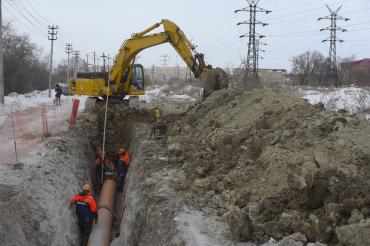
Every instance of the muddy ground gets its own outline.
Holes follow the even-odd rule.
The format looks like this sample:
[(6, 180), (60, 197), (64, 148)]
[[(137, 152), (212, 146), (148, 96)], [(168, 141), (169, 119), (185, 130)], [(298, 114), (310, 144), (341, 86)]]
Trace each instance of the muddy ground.
[(370, 242), (369, 231), (370, 198), (369, 167), (370, 149), (367, 144), (370, 133), (368, 122), (361, 116), (325, 112), (323, 105), (310, 105), (304, 100), (289, 94), (263, 90), (242, 94), (227, 90), (220, 90), (204, 101), (193, 104), (187, 111), (166, 118), (170, 128), (166, 142), (149, 140), (150, 124), (132, 131), (134, 135), (140, 132), (142, 138), (133, 137), (135, 143), (131, 149), (135, 157), (128, 179), (126, 191), (127, 208), (121, 228), (121, 236), (114, 241), (114, 245), (162, 245), (249, 245), (253, 243), (259, 245), (322, 245), (366, 245)]
[[(288, 94), (263, 89), (250, 92), (240, 93), (229, 90), (218, 91), (202, 102), (169, 102), (162, 99), (148, 103), (140, 102), (135, 107), (113, 106), (108, 111), (107, 149), (112, 158), (120, 147), (127, 148), (133, 157), (124, 192), (126, 208), (122, 222), (115, 218), (111, 245), (249, 245), (370, 245), (370, 170), (369, 123), (360, 116), (326, 112), (322, 105), (311, 106), (304, 100)], [(50, 138), (40, 150), (18, 165), (2, 167), (0, 178), (0, 229), (9, 245), (68, 245), (75, 245), (78, 240), (78, 231), (73, 210), (69, 210), (67, 205), (71, 196), (79, 190), (81, 184), (93, 178), (94, 153), (101, 147), (103, 108), (99, 106), (81, 115), (78, 124), (67, 133)], [(168, 138), (160, 140), (149, 138), (154, 117), (152, 109), (157, 106), (163, 106), (163, 118), (169, 125)], [(115, 210), (116, 216), (120, 206), (119, 201)]]
[(180, 164), (178, 190), (188, 190), (198, 209), (207, 214), (216, 214), (228, 223), (234, 240), (245, 241), (265, 242), (272, 238), (277, 240), (298, 232), (302, 233), (308, 242), (319, 242), (335, 245), (369, 245), (370, 185), (370, 149), (368, 142), (370, 135), (369, 123), (359, 116), (325, 112), (323, 105), (310, 105), (304, 100), (282, 93), (276, 93), (269, 90), (260, 90), (248, 93), (238, 94), (229, 90), (217, 91), (207, 100), (192, 107), (181, 119), (173, 124), (169, 133), (168, 148), (171, 154), (169, 158), (178, 158)]

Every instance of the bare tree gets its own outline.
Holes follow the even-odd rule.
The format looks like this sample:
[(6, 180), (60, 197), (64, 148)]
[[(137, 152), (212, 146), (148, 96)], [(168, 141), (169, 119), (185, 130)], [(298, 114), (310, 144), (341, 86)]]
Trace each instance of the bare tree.
[(300, 55), (296, 56), (292, 58), (292, 73), (296, 79), (299, 85), (319, 85), (325, 75), (325, 66), (326, 62), (324, 56), (320, 52), (316, 51), (307, 51)]
[(5, 94), (9, 94), (11, 92), (15, 92), (22, 93), (34, 90), (47, 88), (48, 77), (47, 60), (43, 57), (40, 49), (35, 44), (30, 41), (28, 36), (17, 34), (9, 22), (5, 22), (3, 26), (3, 39), (4, 61)]

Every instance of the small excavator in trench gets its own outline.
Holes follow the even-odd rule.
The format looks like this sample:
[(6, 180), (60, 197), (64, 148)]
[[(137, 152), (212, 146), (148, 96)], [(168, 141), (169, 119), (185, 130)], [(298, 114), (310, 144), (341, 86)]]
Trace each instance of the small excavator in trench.
[[(104, 98), (108, 96), (115, 99), (121, 100), (126, 96), (136, 96), (145, 94), (145, 83), (144, 70), (143, 66), (139, 64), (135, 64), (135, 58), (142, 50), (165, 43), (170, 43), (179, 55), (191, 70), (196, 78), (199, 78), (203, 83), (203, 97), (209, 96), (213, 91), (228, 87), (228, 77), (225, 71), (219, 68), (213, 69), (212, 66), (206, 64), (202, 53), (198, 53), (195, 46), (189, 40), (184, 33), (176, 24), (169, 20), (164, 19), (159, 23), (157, 23), (143, 31), (135, 34), (123, 43), (115, 59), (114, 64), (110, 72), (91, 72), (77, 73), (77, 77), (72, 79), (68, 82), (69, 94), (86, 95), (92, 97), (100, 97)], [(152, 34), (149, 33), (162, 25), (165, 31)]]

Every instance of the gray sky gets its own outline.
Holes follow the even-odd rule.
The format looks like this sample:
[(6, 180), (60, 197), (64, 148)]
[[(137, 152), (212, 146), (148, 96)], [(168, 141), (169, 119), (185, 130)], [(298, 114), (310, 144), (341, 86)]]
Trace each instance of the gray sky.
[[(247, 39), (239, 39), (240, 35), (248, 32), (248, 25), (239, 26), (235, 24), (248, 18), (247, 11), (234, 14), (234, 10), (247, 6), (246, 0), (189, 0), (185, 1), (163, 0), (141, 0), (134, 1), (112, 0), (3, 0), (4, 10), (4, 19), (12, 20), (19, 33), (28, 33), (32, 40), (44, 49), (45, 54), (49, 52), (50, 43), (47, 39), (47, 24), (57, 24), (60, 29), (55, 48), (55, 62), (67, 57), (64, 51), (66, 41), (73, 43), (75, 49), (80, 50), (83, 57), (95, 51), (100, 55), (105, 52), (115, 56), (123, 41), (133, 33), (141, 31), (164, 18), (174, 21), (185, 33), (192, 42), (198, 46), (198, 51), (206, 55), (206, 61), (214, 66), (228, 66), (237, 67), (246, 55), (247, 47)], [(328, 43), (321, 43), (322, 39), (329, 37), (329, 33), (317, 31), (330, 25), (328, 20), (317, 21), (318, 17), (330, 15), (324, 4), (328, 4), (334, 9), (344, 4), (338, 15), (350, 18), (349, 22), (339, 21), (339, 25), (350, 31), (345, 33), (339, 33), (338, 36), (347, 41), (338, 45), (337, 53), (341, 58), (354, 55), (358, 58), (370, 57), (370, 0), (298, 0), (294, 1), (282, 0), (261, 0), (259, 6), (272, 11), (270, 14), (258, 13), (257, 19), (269, 23), (268, 27), (257, 26), (257, 32), (266, 36), (263, 40), (268, 45), (263, 48), (266, 50), (260, 63), (262, 68), (283, 68), (290, 69), (292, 56), (300, 54), (307, 50), (320, 50), (324, 55), (328, 54)], [(170, 65), (184, 65), (173, 49), (167, 44), (145, 50), (141, 53), (139, 62), (148, 67), (154, 64), (160, 67), (162, 54), (169, 55)]]

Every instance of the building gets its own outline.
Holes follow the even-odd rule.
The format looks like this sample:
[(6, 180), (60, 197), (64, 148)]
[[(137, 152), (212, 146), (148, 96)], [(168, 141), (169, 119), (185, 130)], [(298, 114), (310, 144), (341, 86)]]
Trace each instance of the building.
[(341, 63), (341, 75), (343, 83), (344, 84), (353, 84), (361, 86), (369, 86), (370, 84), (370, 58), (365, 58), (365, 59), (354, 61), (349, 62)]
[[(279, 84), (285, 84), (289, 83), (289, 77), (286, 69), (262, 69), (262, 68), (258, 70), (258, 74), (260, 79), (262, 83), (266, 85)], [(233, 74), (235, 75), (242, 76), (246, 70), (242, 68), (237, 68), (233, 70)]]

